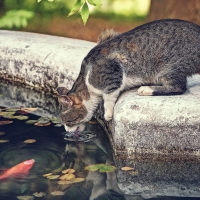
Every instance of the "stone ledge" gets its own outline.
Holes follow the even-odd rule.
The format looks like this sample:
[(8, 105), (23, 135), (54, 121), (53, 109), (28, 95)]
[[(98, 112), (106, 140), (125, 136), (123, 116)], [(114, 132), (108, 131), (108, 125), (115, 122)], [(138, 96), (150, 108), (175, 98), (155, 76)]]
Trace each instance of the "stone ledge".
[(200, 81), (200, 75), (196, 75), (191, 78), (188, 78), (188, 89), (186, 93), (182, 95), (170, 96), (141, 96), (137, 95), (137, 90), (128, 91), (121, 95), (115, 106), (113, 123), (114, 127), (114, 132), (113, 136), (116, 147), (116, 153), (121, 151), (124, 146), (123, 152), (126, 152), (127, 159), (137, 153), (142, 154), (146, 153), (155, 154), (169, 154), (200, 155)]
[(31, 86), (41, 91), (47, 91), (54, 92), (54, 89), (59, 85), (64, 85), (70, 88), (78, 75), (80, 68), (81, 63), (83, 59), (90, 49), (95, 46), (95, 43), (79, 40), (67, 38), (31, 33), (11, 31), (6, 31), (0, 30), (0, 78), (8, 80), (18, 82)]

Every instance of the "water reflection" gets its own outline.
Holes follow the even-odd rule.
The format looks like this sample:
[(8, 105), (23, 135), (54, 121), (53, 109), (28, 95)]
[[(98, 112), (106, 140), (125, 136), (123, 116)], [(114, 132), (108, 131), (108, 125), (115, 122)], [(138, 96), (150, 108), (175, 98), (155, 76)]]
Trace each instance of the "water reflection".
[[(35, 163), (28, 176), (21, 178), (12, 177), (7, 179), (1, 180), (0, 185), (0, 199), (15, 199), (24, 197), (29, 198), (34, 198), (35, 193), (41, 193), (45, 195), (40, 199), (124, 199), (124, 197), (117, 185), (116, 176), (114, 171), (105, 173), (101, 173), (97, 171), (90, 171), (83, 169), (87, 166), (92, 164), (103, 163), (114, 165), (112, 157), (112, 151), (108, 139), (104, 133), (102, 128), (97, 124), (88, 124), (86, 131), (92, 135), (91, 130), (95, 131), (95, 137), (91, 137), (91, 140), (86, 142), (71, 141), (65, 140), (63, 135), (64, 129), (63, 127), (56, 127), (52, 124), (48, 126), (40, 127), (33, 124), (26, 124), (24, 120), (12, 119), (14, 123), (0, 126), (0, 132), (5, 133), (0, 135), (0, 141), (8, 141), (4, 143), (0, 143), (0, 163), (1, 169), (8, 169), (28, 159), (35, 159)], [(59, 185), (59, 178), (55, 179), (49, 179), (43, 175), (51, 172), (52, 173), (61, 176), (62, 174), (61, 170), (70, 168), (74, 169), (76, 178), (83, 178), (84, 182)], [(35, 120), (40, 117), (32, 114), (27, 114), (30, 120)], [(28, 140), (33, 142), (31, 143), (23, 143)], [(0, 117), (1, 122), (2, 121), (7, 119)]]

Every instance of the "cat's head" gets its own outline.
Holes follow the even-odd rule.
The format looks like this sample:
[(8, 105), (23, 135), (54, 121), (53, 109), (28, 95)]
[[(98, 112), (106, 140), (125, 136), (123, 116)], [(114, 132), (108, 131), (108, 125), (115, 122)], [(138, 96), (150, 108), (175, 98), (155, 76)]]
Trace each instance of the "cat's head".
[(64, 125), (66, 131), (73, 132), (77, 131), (80, 132), (84, 130), (85, 128), (85, 120), (84, 122), (85, 117), (87, 114), (87, 110), (83, 103), (82, 99), (75, 94), (76, 93), (69, 93), (71, 94), (67, 95), (68, 90), (67, 89), (63, 87), (59, 87), (58, 89), (57, 87), (57, 92), (59, 93), (58, 100), (61, 106), (60, 116), (61, 120)]

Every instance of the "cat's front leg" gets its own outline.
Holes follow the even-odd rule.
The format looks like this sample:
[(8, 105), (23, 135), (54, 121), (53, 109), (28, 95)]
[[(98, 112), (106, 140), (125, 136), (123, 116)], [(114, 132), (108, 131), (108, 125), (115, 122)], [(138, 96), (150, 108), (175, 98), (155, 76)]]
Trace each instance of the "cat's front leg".
[(111, 120), (113, 116), (113, 112), (116, 100), (117, 100), (118, 95), (114, 94), (105, 94), (103, 95), (104, 105), (104, 117), (106, 121), (110, 121)]

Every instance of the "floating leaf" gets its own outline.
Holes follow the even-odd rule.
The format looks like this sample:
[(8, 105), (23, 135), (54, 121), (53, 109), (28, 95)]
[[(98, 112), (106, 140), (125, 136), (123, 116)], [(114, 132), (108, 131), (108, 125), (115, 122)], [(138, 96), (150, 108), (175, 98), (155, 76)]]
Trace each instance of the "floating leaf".
[(6, 112), (14, 112), (14, 113), (20, 109), (21, 108), (6, 108), (6, 110), (5, 108)]
[(5, 132), (0, 132), (0, 136), (3, 135), (5, 135)]
[(104, 164), (97, 164), (95, 165), (90, 165), (84, 168), (87, 170), (92, 171), (100, 170), (98, 171), (100, 172), (110, 172), (114, 170), (115, 170), (115, 166)]
[(73, 169), (65, 169), (67, 170), (63, 170), (62, 173), (65, 174), (67, 173), (70, 174), (74, 173), (76, 171)]
[(34, 124), (39, 120), (28, 120), (24, 123), (29, 124)]
[(42, 175), (45, 177), (52, 175), (54, 173), (48, 173), (46, 174)]
[(56, 118), (50, 118), (49, 121), (50, 119), (52, 123), (56, 124), (60, 124), (61, 123), (60, 119)]
[(14, 121), (0, 121), (0, 125), (5, 125), (10, 124)]
[(24, 195), (26, 196), (17, 196), (17, 199), (22, 200), (33, 200), (34, 198), (34, 196), (30, 196)]
[(86, 179), (83, 178), (76, 178), (69, 180), (72, 182), (70, 183), (75, 183), (82, 182)]
[(25, 112), (28, 113), (36, 111), (38, 108), (21, 108), (20, 110)]
[(73, 174), (65, 174), (61, 176), (60, 175), (60, 180), (70, 180), (75, 178), (75, 175)]
[(42, 197), (46, 195), (46, 193), (42, 192), (36, 192), (32, 194), (36, 197)]
[(61, 176), (59, 175), (51, 175), (49, 176), (45, 176), (49, 179), (57, 179)]
[(0, 143), (4, 143), (9, 142), (9, 140), (0, 140)]
[(50, 122), (46, 123), (41, 123), (37, 122), (33, 125), (40, 126), (49, 126), (51, 123)]
[(44, 123), (45, 124), (49, 122), (51, 120), (49, 118), (45, 117), (41, 117), (38, 119), (38, 123), (43, 124)]
[(58, 184), (61, 185), (67, 185), (75, 183), (83, 182), (85, 179), (83, 178), (73, 178), (75, 179), (68, 180), (64, 180), (58, 181)]
[(63, 180), (62, 180), (57, 182), (59, 183), (57, 184), (62, 185), (68, 185), (73, 183), (71, 181)]
[(62, 191), (56, 191), (49, 193), (54, 196), (58, 196), (66, 194)]
[(21, 116), (14, 116), (15, 119), (22, 120), (27, 120), (28, 118), (28, 116), (24, 116), (20, 115)]
[(134, 168), (128, 167), (122, 167), (121, 170), (126, 171), (134, 170)]
[(96, 171), (100, 168), (96, 165), (90, 165), (84, 168), (87, 170), (92, 171)]
[(8, 118), (5, 116), (10, 116), (11, 114), (11, 116), (15, 114), (15, 112), (14, 111), (10, 112), (4, 111), (6, 112), (0, 112), (0, 116), (4, 116), (2, 117)]
[(33, 143), (37, 141), (34, 139), (28, 139), (23, 142), (25, 143)]

